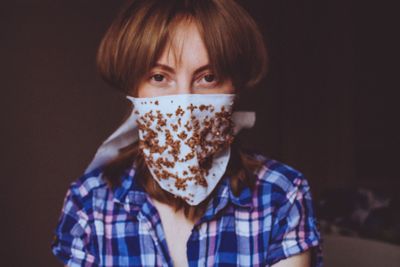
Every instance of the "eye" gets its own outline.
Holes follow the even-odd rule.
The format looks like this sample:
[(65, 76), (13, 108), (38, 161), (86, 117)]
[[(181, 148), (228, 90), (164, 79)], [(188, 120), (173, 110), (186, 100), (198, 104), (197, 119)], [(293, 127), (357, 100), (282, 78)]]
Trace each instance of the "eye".
[(215, 74), (211, 73), (206, 73), (205, 75), (199, 76), (201, 77), (197, 80), (196, 85), (200, 88), (212, 88), (218, 85), (218, 80)]
[(203, 75), (203, 79), (208, 83), (215, 82), (215, 75), (213, 74), (208, 74), (204, 76)]
[(205, 72), (205, 73), (199, 76), (196, 81), (194, 85), (195, 88), (198, 89), (212, 89), (216, 88), (219, 84), (219, 81), (216, 75), (211, 72)]
[(156, 82), (163, 82), (165, 80), (165, 76), (161, 74), (155, 74), (151, 76), (152, 77), (150, 78)]

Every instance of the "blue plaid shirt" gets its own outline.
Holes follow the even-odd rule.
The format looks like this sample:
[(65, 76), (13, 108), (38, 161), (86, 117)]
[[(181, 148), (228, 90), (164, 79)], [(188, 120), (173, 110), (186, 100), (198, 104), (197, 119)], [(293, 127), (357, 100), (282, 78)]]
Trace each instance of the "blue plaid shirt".
[[(211, 201), (204, 215), (195, 225), (187, 243), (187, 255), (189, 266), (269, 266), (281, 260), (304, 251), (313, 247), (314, 266), (322, 266), (321, 239), (314, 214), (310, 190), (307, 181), (302, 174), (290, 167), (275, 160), (263, 158), (263, 167), (257, 173), (257, 181), (255, 190), (245, 189), (238, 197), (234, 196), (230, 188), (229, 177), (223, 177), (217, 188), (217, 193)], [(135, 171), (132, 167), (125, 171), (121, 186), (112, 191), (102, 176), (102, 169), (100, 167), (81, 177), (70, 186), (66, 196), (52, 246), (52, 252), (67, 266), (173, 266), (158, 212), (142, 187), (137, 184), (134, 178)]]

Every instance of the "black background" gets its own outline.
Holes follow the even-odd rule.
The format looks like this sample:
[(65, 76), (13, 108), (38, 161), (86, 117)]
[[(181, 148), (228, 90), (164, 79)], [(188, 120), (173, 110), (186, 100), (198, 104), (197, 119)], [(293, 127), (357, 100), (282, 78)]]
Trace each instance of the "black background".
[[(361, 186), (394, 193), (399, 186), (398, 155), (398, 101), (395, 96), (397, 87), (391, 82), (396, 75), (395, 65), (391, 65), (391, 40), (399, 31), (394, 30), (390, 8), (381, 4), (357, 3), (350, 1), (268, 1), (240, 1), (259, 23), (265, 37), (270, 57), (270, 72), (259, 88), (242, 99), (241, 108), (257, 111), (257, 122), (255, 128), (241, 134), (246, 144), (303, 172), (309, 180), (316, 200), (324, 189), (340, 186)], [(129, 106), (127, 101), (101, 81), (95, 69), (95, 53), (100, 40), (122, 1), (74, 1), (17, 1), (1, 5), (1, 72), (3, 153), (0, 203), (1, 211), (1, 266), (59, 266), (50, 251), (50, 244), (68, 184), (80, 176), (103, 140), (118, 126)]]

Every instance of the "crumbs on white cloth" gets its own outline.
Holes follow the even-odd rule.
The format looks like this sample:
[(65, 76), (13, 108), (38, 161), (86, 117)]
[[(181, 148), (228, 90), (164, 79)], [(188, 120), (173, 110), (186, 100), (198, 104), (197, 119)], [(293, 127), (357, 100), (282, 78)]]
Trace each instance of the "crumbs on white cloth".
[[(172, 113), (176, 119), (175, 123), (169, 123), (168, 132), (177, 140), (186, 139), (189, 146), (194, 146), (197, 135), (188, 137), (187, 132), (193, 125), (190, 121), (193, 117), (193, 112), (200, 115), (203, 114), (203, 119), (207, 116), (206, 124), (210, 122), (210, 113), (215, 112), (215, 106), (221, 106), (224, 102), (232, 105), (234, 95), (219, 94), (217, 95), (177, 95), (165, 96), (154, 98), (135, 98), (128, 96), (126, 98), (136, 105), (136, 109), (133, 108), (129, 117), (106, 139), (98, 149), (93, 159), (86, 169), (85, 173), (89, 172), (95, 168), (110, 161), (118, 155), (119, 149), (137, 141), (139, 137), (139, 126), (137, 122), (139, 118), (139, 107), (148, 114), (147, 119), (153, 118), (153, 120), (162, 125), (164, 121), (172, 119)], [(243, 128), (252, 128), (255, 122), (255, 112), (236, 111), (238, 112), (233, 112), (232, 119), (234, 126), (233, 133), (236, 134)], [(197, 152), (203, 151), (200, 157), (206, 158), (205, 150), (212, 152), (210, 145), (201, 147), (197, 142)], [(215, 158), (225, 158), (229, 159), (229, 148), (217, 152)], [(185, 158), (189, 160), (193, 159), (197, 154), (192, 151), (185, 154)], [(162, 110), (166, 110), (164, 118), (160, 120), (152, 116), (160, 116), (162, 105), (166, 107)], [(226, 116), (228, 108), (230, 113), (230, 105), (222, 105), (226, 110), (218, 113), (220, 115)], [(169, 161), (165, 161), (159, 156), (158, 164), (170, 165)], [(189, 119), (182, 125), (182, 118), (185, 114)], [(182, 101), (188, 104), (185, 111), (182, 106)], [(178, 187), (183, 188), (184, 184), (177, 182)], [(161, 125), (157, 125), (161, 130)], [(158, 147), (154, 145), (154, 150)], [(205, 182), (200, 179), (200, 183)], [(214, 133), (217, 133), (214, 128)]]

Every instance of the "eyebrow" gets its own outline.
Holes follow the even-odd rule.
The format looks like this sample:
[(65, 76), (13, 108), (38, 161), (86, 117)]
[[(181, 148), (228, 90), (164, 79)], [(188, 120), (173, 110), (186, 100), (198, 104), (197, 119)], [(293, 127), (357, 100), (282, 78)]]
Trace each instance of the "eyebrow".
[[(173, 73), (175, 73), (175, 71), (171, 66), (159, 63), (156, 63), (154, 67), (158, 67), (166, 71)], [(211, 66), (210, 64), (206, 64), (196, 69), (193, 74), (196, 75), (201, 72), (207, 69), (211, 68)]]

